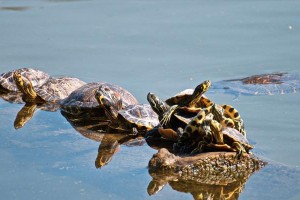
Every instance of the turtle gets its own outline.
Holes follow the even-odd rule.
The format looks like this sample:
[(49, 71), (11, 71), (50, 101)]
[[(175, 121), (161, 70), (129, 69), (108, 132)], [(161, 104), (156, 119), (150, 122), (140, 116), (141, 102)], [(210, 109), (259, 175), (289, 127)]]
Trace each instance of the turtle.
[(221, 92), (234, 95), (237, 99), (241, 95), (249, 96), (260, 95), (271, 95), (280, 94), (295, 93), (299, 91), (300, 87), (300, 73), (298, 72), (291, 73), (281, 72), (276, 72), (274, 73), (255, 75), (243, 78), (226, 80), (215, 82), (214, 83), (211, 91), (217, 92)]
[(76, 78), (70, 77), (49, 78), (44, 84), (38, 87), (33, 87), (33, 86), (30, 80), (23, 76), (18, 71), (14, 71), (16, 72), (13, 72), (13, 78), (18, 88), (23, 94), (23, 100), (26, 102), (33, 103), (58, 102), (67, 97), (68, 97), (71, 92), (80, 87), (86, 83)]
[(96, 98), (98, 102), (100, 107), (104, 109), (106, 116), (110, 119), (111, 123), (110, 122), (109, 128), (115, 130), (128, 131), (129, 133), (136, 134), (140, 132), (143, 133), (151, 129), (159, 124), (158, 117), (156, 113), (154, 112), (149, 104), (143, 104), (129, 105), (122, 109), (122, 104), (123, 100), (118, 93), (117, 93), (104, 85), (101, 85), (95, 94), (95, 98)]
[(3, 72), (0, 76), (0, 91), (5, 92), (20, 92), (19, 89), (16, 84), (13, 77), (14, 72), (16, 72), (20, 74), (31, 82), (32, 86), (35, 87), (43, 85), (50, 77), (50, 75), (40, 70), (29, 68), (19, 68), (21, 69), (17, 69), (4, 73)]
[(249, 153), (250, 150), (254, 148), (248, 141), (245, 136), (234, 128), (227, 127), (223, 127), (219, 122), (213, 119), (213, 114), (209, 112), (208, 114), (206, 110), (202, 110), (191, 120), (184, 130), (180, 129), (177, 130), (179, 137), (178, 142), (173, 147), (184, 153), (198, 153), (202, 152), (207, 151), (207, 149), (211, 150), (236, 151), (238, 159), (243, 153)]
[[(152, 107), (153, 110), (158, 114), (160, 122), (161, 122), (162, 128), (160, 126), (147, 134), (147, 137), (157, 136), (156, 132), (165, 139), (177, 141), (177, 134), (173, 133), (179, 128), (184, 128), (191, 120), (200, 110), (205, 110), (206, 113), (212, 112), (215, 118), (225, 126), (230, 127), (238, 127), (237, 131), (238, 130), (243, 132), (243, 134), (246, 134), (242, 121), (238, 112), (236, 109), (229, 105), (218, 105), (214, 103), (207, 98), (201, 98), (200, 102), (203, 101), (203, 106), (205, 102), (207, 107), (187, 109), (176, 106), (170, 106), (164, 101), (159, 98), (159, 97), (152, 93), (148, 93), (147, 98), (148, 101)], [(178, 99), (177, 97), (173, 99)], [(169, 129), (175, 130), (173, 131)]]
[(134, 105), (139, 103), (134, 96), (130, 92), (123, 88), (115, 84), (104, 82), (91, 82), (93, 83), (88, 83), (73, 91), (67, 98), (60, 102), (61, 110), (69, 114), (74, 115), (86, 115), (103, 116), (105, 115), (104, 110), (100, 107), (98, 102), (95, 97), (95, 93), (99, 88), (100, 86), (108, 88), (118, 94), (122, 100), (122, 109), (129, 105)]
[[(172, 106), (168, 111), (164, 113), (163, 119), (159, 121), (163, 124), (168, 124), (173, 113), (182, 112), (187, 113), (190, 115), (194, 116), (201, 110), (205, 108), (210, 112), (213, 105), (218, 106), (218, 105), (213, 102), (205, 96), (203, 94), (209, 89), (211, 85), (211, 81), (207, 80), (198, 85), (194, 90), (185, 90), (174, 96), (166, 100), (167, 104)], [(232, 127), (239, 122), (240, 118), (238, 111), (231, 106), (223, 105), (228, 108), (223, 112), (227, 115), (218, 115), (214, 113), (215, 117), (218, 117), (219, 121), (223, 124), (227, 126)], [(232, 113), (228, 110), (233, 111)], [(240, 127), (242, 126), (237, 126)]]

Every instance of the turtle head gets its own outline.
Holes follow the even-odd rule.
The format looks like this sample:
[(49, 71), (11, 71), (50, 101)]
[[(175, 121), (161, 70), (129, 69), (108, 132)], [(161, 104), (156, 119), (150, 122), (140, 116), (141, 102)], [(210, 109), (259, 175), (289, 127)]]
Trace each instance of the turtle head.
[(196, 87), (195, 90), (197, 93), (197, 94), (201, 94), (201, 95), (205, 93), (210, 87), (211, 85), (211, 81), (209, 80), (207, 80), (203, 82)]
[(195, 105), (200, 99), (203, 94), (209, 89), (211, 85), (211, 81), (209, 80), (207, 80), (203, 82), (196, 87), (192, 95), (191, 96), (190, 103), (188, 104), (192, 105)]
[(24, 82), (22, 76), (19, 72), (15, 71), (13, 74), (13, 78), (15, 82), (16, 85), (20, 91), (24, 91), (25, 85), (24, 87)]
[(120, 95), (113, 91), (112, 89), (105, 85), (101, 85), (97, 91), (95, 93), (95, 97), (101, 108), (103, 108), (107, 116), (108, 117), (113, 120), (117, 119), (118, 113), (119, 110), (122, 109), (122, 101)]
[(170, 106), (165, 102), (159, 98), (159, 97), (152, 93), (148, 93), (147, 98), (148, 101), (152, 108), (154, 112), (158, 114), (160, 116), (162, 116), (168, 109), (169, 111)]
[(13, 74), (13, 78), (15, 82), (17, 87), (23, 94), (25, 99), (30, 102), (34, 101), (37, 97), (38, 96), (35, 91), (32, 85), (31, 81), (30, 81), (25, 77), (24, 77), (17, 71), (16, 70)]

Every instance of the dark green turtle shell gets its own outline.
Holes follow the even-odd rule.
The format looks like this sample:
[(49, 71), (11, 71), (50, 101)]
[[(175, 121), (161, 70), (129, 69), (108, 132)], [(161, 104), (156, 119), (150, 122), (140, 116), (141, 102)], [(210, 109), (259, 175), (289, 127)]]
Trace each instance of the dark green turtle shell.
[(98, 89), (100, 85), (104, 84), (120, 95), (122, 100), (122, 107), (124, 108), (129, 105), (133, 105), (138, 103), (138, 102), (134, 96), (128, 91), (121, 87), (117, 85), (104, 82), (95, 82), (91, 83), (88, 83), (79, 88), (74, 91), (65, 99), (61, 102), (61, 109), (65, 112), (75, 115), (80, 115), (86, 113), (99, 113), (99, 115), (103, 115), (104, 112), (100, 107), (95, 97), (95, 93)]
[(128, 126), (131, 127), (133, 126), (140, 130), (149, 130), (153, 128), (159, 124), (158, 116), (152, 109), (150, 105), (146, 104), (139, 104), (135, 105), (130, 105), (121, 110), (118, 111), (119, 115), (118, 116), (119, 120), (123, 120), (124, 122), (122, 123), (128, 123)]
[(47, 73), (36, 69), (28, 68), (21, 68), (19, 69), (14, 70), (1, 74), (0, 77), (0, 87), (2, 90), (18, 92), (19, 91), (14, 81), (13, 77), (13, 73), (16, 71), (18, 71), (22, 76), (27, 78), (32, 83), (33, 87), (37, 87), (42, 85), (46, 82), (47, 82), (50, 77)]

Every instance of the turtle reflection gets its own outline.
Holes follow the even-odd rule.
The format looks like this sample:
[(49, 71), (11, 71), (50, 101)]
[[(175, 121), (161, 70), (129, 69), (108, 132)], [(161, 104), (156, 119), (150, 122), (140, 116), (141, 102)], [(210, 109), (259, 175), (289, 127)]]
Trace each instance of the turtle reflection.
[(132, 146), (139, 146), (144, 145), (145, 141), (143, 137), (139, 135), (131, 135), (120, 133), (121, 132), (115, 133), (110, 133), (106, 132), (107, 129), (110, 122), (105, 115), (104, 110), (102, 116), (98, 115), (93, 117), (88, 117), (85, 115), (79, 116), (81, 115), (71, 115), (67, 113), (62, 111), (61, 113), (67, 120), (75, 130), (85, 137), (100, 143), (97, 156), (95, 160), (95, 167), (100, 168), (106, 165), (111, 161), (113, 156), (119, 151), (121, 145)]

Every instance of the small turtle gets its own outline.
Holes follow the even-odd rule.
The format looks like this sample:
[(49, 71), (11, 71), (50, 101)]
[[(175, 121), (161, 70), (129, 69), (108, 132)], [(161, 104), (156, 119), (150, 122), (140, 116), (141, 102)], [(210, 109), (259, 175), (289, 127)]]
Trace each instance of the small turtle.
[(76, 78), (68, 77), (54, 78), (50, 78), (42, 85), (38, 87), (33, 87), (32, 83), (30, 80), (23, 76), (17, 71), (13, 72), (13, 77), (17, 86), (19, 89), (23, 94), (23, 99), (25, 102), (34, 103), (57, 102), (61, 101), (61, 100), (66, 98), (71, 92), (85, 84), (86, 83)]
[(187, 107), (192, 109), (193, 108), (201, 107), (204, 105), (201, 105), (200, 99), (203, 98), (203, 94), (209, 89), (211, 85), (211, 81), (209, 80), (207, 80), (201, 83), (193, 90), (188, 89), (183, 91), (168, 99), (166, 101), (167, 104), (173, 106), (173, 105), (177, 105), (181, 107)]
[(20, 92), (14, 80), (13, 76), (14, 72), (16, 72), (30, 81), (33, 87), (35, 87), (43, 85), (50, 77), (47, 73), (42, 71), (30, 68), (21, 68), (19, 69), (14, 70), (1, 74), (0, 77), (0, 90), (2, 90), (4, 92), (10, 92), (8, 91), (16, 92)]
[(129, 105), (122, 109), (122, 104), (123, 100), (120, 95), (109, 88), (104, 86), (100, 86), (98, 90), (95, 94), (95, 96), (99, 104), (104, 110), (107, 116), (111, 121), (109, 127), (113, 129), (113, 130), (117, 130), (128, 131), (134, 134), (140, 132), (144, 132), (151, 129), (159, 124), (158, 117), (156, 113), (152, 110), (150, 105), (146, 104)]
[(178, 130), (180, 136), (177, 143), (174, 147), (179, 149), (185, 153), (191, 150), (191, 153), (196, 153), (205, 151), (206, 149), (215, 150), (236, 151), (238, 159), (242, 153), (249, 153), (249, 150), (253, 148), (249, 143), (244, 135), (235, 129), (226, 127), (225, 129), (218, 121), (214, 120), (211, 113), (207, 114), (204, 109), (198, 113), (196, 117), (193, 118), (183, 131)]
[(244, 78), (227, 80), (216, 82), (214, 83), (212, 88), (214, 92), (220, 91), (226, 93), (231, 94), (237, 97), (240, 95), (245, 95), (249, 96), (256, 95), (271, 95), (280, 94), (295, 93), (299, 91), (300, 87), (300, 72), (296, 73), (275, 73), (256, 75)]

